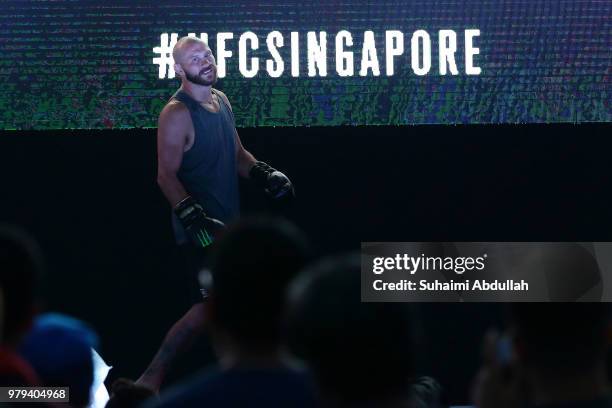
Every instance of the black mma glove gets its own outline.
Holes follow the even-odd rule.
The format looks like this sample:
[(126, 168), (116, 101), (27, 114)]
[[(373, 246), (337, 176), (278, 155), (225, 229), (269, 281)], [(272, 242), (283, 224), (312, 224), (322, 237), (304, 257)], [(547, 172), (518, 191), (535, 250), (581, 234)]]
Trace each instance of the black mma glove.
[(213, 241), (214, 235), (226, 226), (221, 221), (207, 216), (202, 206), (194, 199), (190, 195), (176, 205), (174, 211), (184, 228), (189, 238), (194, 245), (198, 247), (204, 248), (210, 245)]
[(293, 186), (291, 182), (286, 175), (263, 162), (257, 161), (251, 169), (249, 173), (251, 179), (269, 195), (274, 199), (278, 199), (282, 197), (288, 197), (293, 198), (295, 194)]

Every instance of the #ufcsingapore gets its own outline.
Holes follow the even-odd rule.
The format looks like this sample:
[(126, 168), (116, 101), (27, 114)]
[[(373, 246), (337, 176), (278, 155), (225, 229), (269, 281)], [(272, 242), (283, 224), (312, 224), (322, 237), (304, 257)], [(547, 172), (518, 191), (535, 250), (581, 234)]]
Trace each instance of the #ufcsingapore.
[[(306, 33), (306, 50), (300, 49), (300, 32), (291, 32), (287, 41), (281, 32), (273, 31), (267, 34), (265, 42), (270, 58), (261, 62), (259, 57), (249, 56), (249, 53), (260, 48), (259, 37), (249, 30), (237, 37), (231, 32), (220, 32), (216, 34), (216, 58), (219, 78), (226, 77), (226, 61), (234, 56), (234, 51), (228, 49), (228, 42), (238, 37), (238, 61), (239, 72), (246, 78), (254, 78), (262, 68), (273, 78), (281, 77), (287, 69), (293, 78), (301, 75), (300, 55), (305, 52), (306, 56), (306, 72), (308, 77), (326, 77), (329, 70), (334, 69), (338, 76), (343, 77), (355, 76), (357, 67), (359, 76), (366, 76), (370, 73), (374, 76), (381, 76), (379, 54), (382, 50), (381, 45), (376, 43), (373, 31), (364, 31), (362, 44), (355, 44), (352, 32), (342, 30), (333, 35), (323, 31)], [(467, 29), (459, 34), (453, 30), (439, 30), (434, 34), (420, 29), (413, 32), (409, 40), (411, 68), (415, 75), (420, 76), (430, 74), (433, 58), (437, 58), (440, 75), (459, 75), (456, 59), (462, 59), (466, 75), (480, 75), (482, 69), (474, 64), (474, 57), (481, 51), (474, 45), (475, 37), (480, 36), (480, 29)], [(386, 30), (385, 34), (384, 49), (384, 72), (386, 76), (394, 76), (396, 60), (405, 53), (404, 32), (396, 30)], [(163, 33), (160, 37), (160, 46), (152, 48), (159, 57), (153, 58), (153, 63), (159, 65), (159, 78), (171, 78), (175, 76), (171, 51), (178, 38), (178, 33)], [(290, 48), (290, 60), (288, 69), (278, 49), (286, 46)], [(335, 67), (327, 67), (328, 53), (335, 53)], [(457, 51), (457, 36), (463, 34), (463, 50)], [(357, 47), (361, 48), (361, 61), (355, 61), (353, 50)], [(432, 50), (432, 35), (436, 35), (438, 40), (438, 50)], [(200, 33), (200, 38), (208, 43), (208, 33)], [(188, 36), (195, 37), (193, 32)]]

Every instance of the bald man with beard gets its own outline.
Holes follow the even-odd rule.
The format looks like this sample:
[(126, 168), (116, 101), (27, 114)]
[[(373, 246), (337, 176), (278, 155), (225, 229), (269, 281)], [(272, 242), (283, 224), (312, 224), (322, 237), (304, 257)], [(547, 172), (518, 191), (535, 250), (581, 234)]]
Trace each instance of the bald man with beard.
[[(196, 269), (201, 262), (200, 257), (226, 223), (233, 221), (239, 217), (239, 202), (238, 175), (252, 180), (274, 198), (292, 197), (294, 193), (292, 184), (284, 174), (259, 161), (243, 147), (235, 127), (235, 120), (229, 100), (223, 92), (213, 88), (217, 78), (217, 69), (215, 59), (208, 45), (202, 40), (192, 37), (181, 37), (173, 48), (174, 69), (182, 84), (159, 115), (157, 140), (158, 156), (158, 184), (173, 209), (173, 227), (177, 244), (195, 256)], [(194, 269), (192, 261), (188, 261), (188, 269)]]

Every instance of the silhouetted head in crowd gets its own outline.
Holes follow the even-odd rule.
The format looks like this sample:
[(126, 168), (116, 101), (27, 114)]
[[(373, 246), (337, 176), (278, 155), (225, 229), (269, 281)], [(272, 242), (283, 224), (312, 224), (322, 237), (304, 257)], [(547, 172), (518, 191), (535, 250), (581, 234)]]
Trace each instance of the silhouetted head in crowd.
[(24, 338), (19, 348), (20, 353), (32, 366), (45, 386), (65, 386), (70, 387), (70, 405), (74, 407), (83, 407), (89, 404), (92, 383), (94, 379), (94, 369), (92, 348), (97, 347), (98, 339), (94, 331), (84, 323), (74, 318), (58, 314), (48, 313), (36, 318), (31, 329)]
[(309, 257), (309, 251), (304, 237), (293, 225), (284, 220), (272, 218), (260, 218), (258, 219), (246, 219), (228, 229), (226, 233), (218, 242), (212, 257), (212, 285), (207, 305), (213, 329), (213, 338), (222, 344), (233, 343), (231, 346), (250, 351), (273, 351), (281, 344), (281, 326), (285, 309), (286, 289), (289, 283), (305, 265)]
[(601, 272), (597, 261), (591, 252), (581, 245), (573, 242), (560, 242), (556, 243), (547, 243), (539, 248), (540, 261), (530, 260), (530, 264), (541, 273), (546, 276), (546, 286), (550, 301), (555, 302), (573, 302), (578, 300), (592, 302), (601, 300), (603, 285), (601, 278)]
[(421, 376), (412, 379), (409, 390), (407, 407), (412, 408), (439, 408), (448, 407), (444, 400), (443, 390), (441, 385), (433, 378), (428, 376)]
[(136, 384), (131, 380), (123, 378), (119, 378), (111, 385), (111, 396), (105, 407), (106, 408), (135, 408), (141, 406), (141, 404), (155, 395), (154, 391), (146, 387)]
[(290, 291), (291, 309), (289, 315), (290, 344), (298, 356), (302, 357), (313, 371), (327, 405), (336, 406), (370, 404), (374, 406), (405, 406), (407, 401), (411, 377), (415, 369), (417, 315), (411, 305), (399, 303), (371, 303), (361, 302), (360, 258), (354, 256), (327, 260), (303, 272), (292, 285)]
[(37, 284), (43, 272), (43, 265), (41, 253), (35, 241), (22, 230), (12, 226), (0, 225), (0, 287), (3, 293), (4, 301), (4, 323), (2, 328), (3, 338), (3, 344), (13, 347), (18, 343), (21, 337), (29, 328), (36, 310), (36, 298)]
[(610, 325), (610, 306), (606, 303), (542, 303), (538, 304), (518, 303), (511, 306), (511, 318), (515, 333), (515, 349), (520, 363), (525, 372), (526, 378), (533, 388), (536, 403), (587, 399), (600, 396), (607, 383), (605, 360), (608, 348), (608, 333)]

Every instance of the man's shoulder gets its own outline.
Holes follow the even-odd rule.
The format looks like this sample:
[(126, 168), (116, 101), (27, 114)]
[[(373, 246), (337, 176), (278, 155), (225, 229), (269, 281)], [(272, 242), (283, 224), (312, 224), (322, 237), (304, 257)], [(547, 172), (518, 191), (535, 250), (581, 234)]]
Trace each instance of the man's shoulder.
[(189, 109), (185, 104), (180, 101), (176, 99), (171, 99), (164, 107), (160, 113), (160, 119), (162, 118), (166, 119), (183, 118), (189, 115)]

